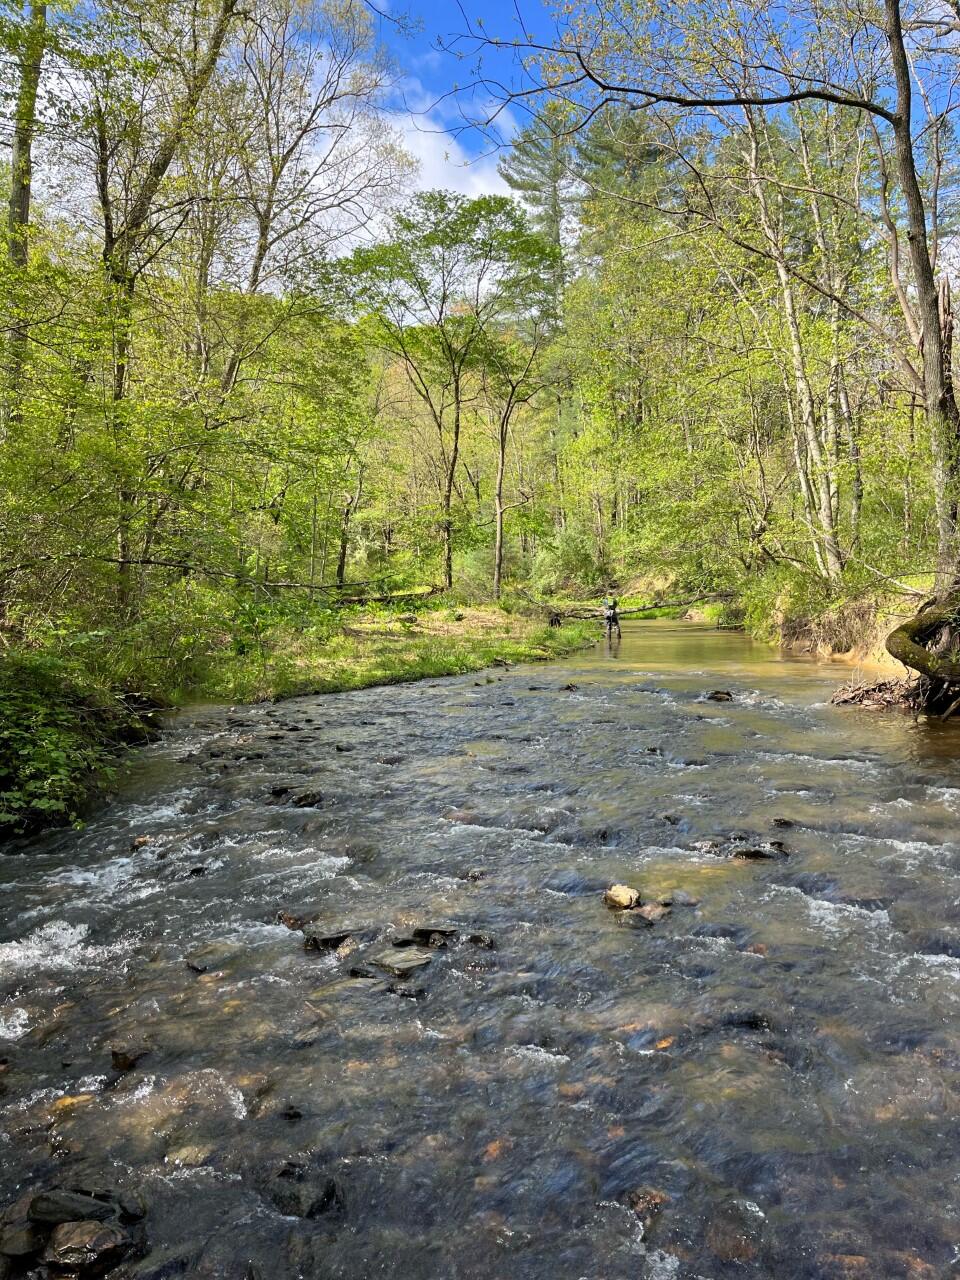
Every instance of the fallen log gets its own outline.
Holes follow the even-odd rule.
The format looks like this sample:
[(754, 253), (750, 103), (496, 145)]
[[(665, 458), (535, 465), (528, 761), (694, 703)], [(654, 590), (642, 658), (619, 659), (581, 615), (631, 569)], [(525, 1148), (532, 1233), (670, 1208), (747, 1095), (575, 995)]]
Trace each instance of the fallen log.
[[(699, 603), (717, 602), (733, 599), (733, 593), (712, 593), (675, 601), (655, 601), (643, 605), (626, 608), (618, 608), (618, 615), (622, 617), (646, 613), (658, 609), (686, 608)], [(541, 606), (548, 610), (551, 618), (574, 618), (581, 619), (602, 618), (605, 614), (603, 608), (586, 606), (565, 610), (547, 604)]]
[[(334, 607), (361, 604), (384, 603), (396, 603), (407, 601), (426, 600), (444, 592), (444, 587), (435, 585), (428, 588), (423, 588), (409, 591), (376, 595), (339, 596), (334, 602)], [(347, 584), (348, 587), (356, 584)]]

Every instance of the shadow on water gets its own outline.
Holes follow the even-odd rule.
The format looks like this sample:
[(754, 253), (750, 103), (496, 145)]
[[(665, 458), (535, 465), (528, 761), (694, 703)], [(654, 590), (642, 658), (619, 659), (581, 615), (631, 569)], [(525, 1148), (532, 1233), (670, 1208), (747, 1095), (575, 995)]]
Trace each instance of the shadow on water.
[[(624, 625), (624, 637), (554, 665), (256, 707), (196, 709), (176, 717), (164, 739), (143, 751), (122, 797), (82, 831), (51, 836), (0, 862), (0, 1128), (5, 1199), (42, 1184), (140, 1186), (146, 1202), (147, 1256), (123, 1263), (123, 1276), (436, 1278), (516, 1280), (937, 1278), (957, 1274), (960, 1110), (960, 738), (955, 728), (828, 706), (829, 693), (848, 670), (778, 656), (736, 633), (661, 621)], [(672, 911), (653, 925), (606, 910), (601, 892), (611, 881), (637, 885), (646, 901), (673, 899)], [(305, 950), (303, 934), (276, 922), (278, 910), (314, 920), (316, 934), (353, 932), (336, 950)]]

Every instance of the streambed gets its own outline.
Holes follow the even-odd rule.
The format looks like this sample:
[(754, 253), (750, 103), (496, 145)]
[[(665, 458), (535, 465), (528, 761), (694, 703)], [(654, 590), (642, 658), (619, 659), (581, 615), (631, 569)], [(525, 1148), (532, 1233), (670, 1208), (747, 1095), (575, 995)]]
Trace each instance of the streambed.
[[(888, 1277), (931, 1280), (960, 1275), (960, 741), (958, 729), (827, 704), (845, 669), (777, 656), (739, 634), (663, 621), (625, 625), (623, 641), (540, 667), (250, 707), (189, 709), (138, 756), (120, 797), (81, 831), (48, 835), (0, 861), (0, 1179), (5, 1204), (33, 1187), (109, 1185), (143, 1194), (146, 1254), (122, 1262), (118, 1276), (565, 1280)], [(658, 924), (635, 927), (601, 903), (613, 881), (676, 904)], [(338, 950), (309, 950), (277, 912), (351, 935)], [(426, 954), (410, 975), (388, 971), (383, 959)]]

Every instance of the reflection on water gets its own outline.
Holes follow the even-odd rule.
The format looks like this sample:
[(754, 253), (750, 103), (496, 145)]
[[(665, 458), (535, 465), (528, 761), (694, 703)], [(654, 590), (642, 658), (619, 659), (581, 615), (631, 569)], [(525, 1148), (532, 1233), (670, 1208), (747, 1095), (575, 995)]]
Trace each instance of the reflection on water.
[[(845, 670), (777, 656), (737, 634), (662, 622), (624, 625), (623, 638), (557, 665), (257, 707), (189, 711), (141, 758), (126, 794), (81, 833), (60, 833), (0, 861), (0, 1136), (5, 1200), (36, 1184), (100, 1182), (143, 1187), (151, 1252), (123, 1275), (590, 1280), (750, 1277), (942, 1277), (957, 1274), (960, 1084), (960, 739), (955, 728), (827, 705)], [(609, 882), (635, 884), (647, 899), (676, 895), (672, 913), (654, 926), (624, 927), (600, 900)], [(304, 950), (304, 935), (276, 923), (278, 910), (315, 920), (315, 932), (356, 931), (338, 950)], [(404, 978), (379, 966), (399, 957), (427, 962)], [(133, 1069), (114, 1071), (111, 1049), (135, 1047)]]

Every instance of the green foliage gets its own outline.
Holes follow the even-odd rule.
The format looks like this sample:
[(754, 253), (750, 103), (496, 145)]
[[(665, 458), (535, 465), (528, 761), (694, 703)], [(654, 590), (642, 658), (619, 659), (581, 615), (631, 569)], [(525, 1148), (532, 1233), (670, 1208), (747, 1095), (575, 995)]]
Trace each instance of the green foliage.
[(112, 776), (111, 760), (116, 747), (132, 730), (135, 720), (123, 703), (59, 658), (41, 654), (7, 653), (0, 659), (0, 831), (17, 833), (52, 823), (78, 821), (93, 785)]

